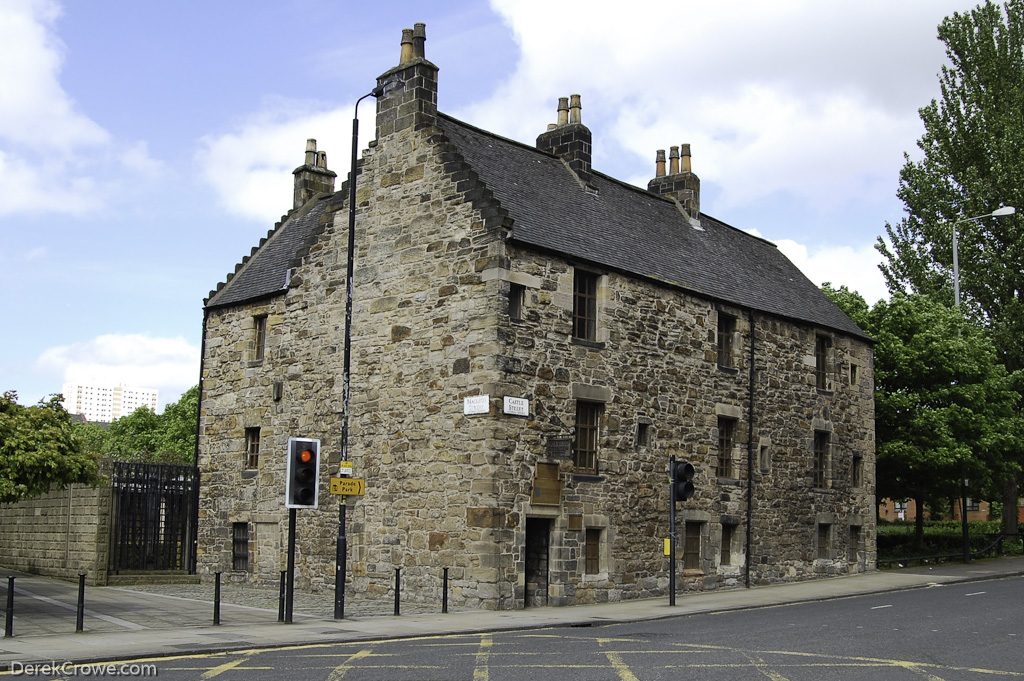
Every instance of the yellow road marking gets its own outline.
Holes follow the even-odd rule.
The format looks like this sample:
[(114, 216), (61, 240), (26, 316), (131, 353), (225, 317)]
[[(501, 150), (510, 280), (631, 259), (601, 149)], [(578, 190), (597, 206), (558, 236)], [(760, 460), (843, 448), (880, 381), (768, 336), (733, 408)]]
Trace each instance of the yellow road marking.
[(475, 666), (473, 676), (473, 681), (489, 681), (489, 664), (490, 649), (493, 644), (493, 639), (491, 635), (487, 634), (480, 637), (480, 650), (476, 653)]
[(353, 668), (352, 663), (367, 657), (371, 655), (372, 649), (362, 649), (349, 657), (340, 665), (330, 672), (326, 681), (338, 681), (344, 678), (347, 672)]
[(639, 681), (622, 659), (618, 653), (608, 652), (606, 655), (612, 667), (615, 671), (621, 681)]
[(247, 661), (250, 658), (246, 656), (217, 666), (210, 669), (201, 675), (200, 679), (209, 679), (218, 676), (224, 672), (235, 668)]

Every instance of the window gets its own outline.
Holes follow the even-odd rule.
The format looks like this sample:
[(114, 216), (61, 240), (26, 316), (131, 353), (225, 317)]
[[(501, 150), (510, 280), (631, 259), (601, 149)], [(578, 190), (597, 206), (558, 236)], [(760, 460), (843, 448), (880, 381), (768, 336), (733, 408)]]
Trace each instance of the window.
[(259, 459), (260, 437), (260, 428), (245, 428), (246, 448), (246, 470), (254, 470), (258, 469)]
[(828, 559), (830, 550), (831, 525), (822, 523), (818, 525), (817, 538), (817, 552), (816, 557), (819, 559)]
[(596, 529), (587, 529), (585, 539), (585, 574), (598, 574), (600, 571), (600, 549), (602, 530), (598, 528)]
[(853, 563), (858, 563), (860, 545), (861, 529), (859, 526), (850, 526), (850, 532), (848, 548), (848, 562)]
[(831, 390), (830, 380), (829, 361), (831, 353), (832, 341), (829, 337), (820, 335), (816, 337), (815, 347), (816, 387), (821, 390)]
[(249, 531), (247, 522), (238, 522), (233, 523), (232, 534), (232, 570), (247, 571), (249, 560)]
[(717, 346), (717, 363), (719, 367), (728, 368), (734, 368), (733, 351), (733, 339), (736, 328), (736, 318), (730, 315), (719, 312), (718, 317)]
[(684, 570), (700, 570), (700, 553), (701, 523), (693, 522), (686, 522), (684, 533), (684, 545), (683, 566)]
[(858, 371), (858, 365), (851, 363), (850, 368), (850, 380), (851, 386), (857, 386), (859, 376)]
[(736, 525), (730, 524), (722, 524), (721, 554), (720, 565), (732, 565), (732, 560), (731, 551), (733, 539), (735, 534)]
[(719, 477), (729, 478), (733, 477), (733, 464), (732, 455), (734, 443), (734, 435), (736, 420), (731, 418), (718, 417), (718, 443), (719, 447), (716, 474)]
[(574, 274), (573, 321), (573, 337), (585, 340), (596, 341), (597, 300), (598, 276), (591, 273), (576, 270)]
[(267, 323), (267, 315), (262, 315), (254, 318), (254, 359), (257, 361), (264, 359), (266, 335)]
[(824, 488), (826, 485), (827, 473), (827, 465), (830, 434), (826, 431), (815, 431), (814, 433), (812, 474), (813, 478), (813, 486), (817, 488)]
[(759, 450), (759, 465), (760, 469), (763, 474), (769, 473), (771, 469), (771, 451), (769, 446), (762, 444)]
[(508, 312), (510, 320), (514, 321), (518, 321), (522, 320), (523, 310), (525, 298), (525, 286), (519, 284), (509, 283)]
[(859, 487), (863, 486), (863, 457), (858, 454), (855, 454), (852, 459), (851, 470), (851, 485), (854, 487)]
[(597, 474), (597, 456), (600, 421), (603, 405), (599, 403), (578, 401), (576, 411), (576, 417), (575, 438), (573, 452), (573, 459), (577, 472)]
[(981, 510), (980, 507), (979, 501), (971, 498), (966, 499), (967, 508), (968, 512), (974, 511), (976, 512)]
[(650, 438), (651, 424), (643, 422), (640, 422), (637, 427), (636, 445), (638, 448), (642, 447), (646, 447), (650, 445)]

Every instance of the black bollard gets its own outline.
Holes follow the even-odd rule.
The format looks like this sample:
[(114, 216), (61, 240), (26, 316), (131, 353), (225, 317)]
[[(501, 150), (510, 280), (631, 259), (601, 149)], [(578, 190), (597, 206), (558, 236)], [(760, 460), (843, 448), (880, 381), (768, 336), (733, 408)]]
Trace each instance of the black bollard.
[(282, 570), (280, 574), (279, 610), (278, 617), (278, 622), (285, 622), (286, 583), (287, 570)]
[(394, 613), (396, 616), (400, 615), (400, 601), (401, 583), (400, 568), (395, 568), (395, 590)]
[(8, 576), (8, 585), (6, 611), (5, 630), (4, 638), (8, 638), (13, 637), (13, 621), (14, 599), (14, 576)]
[(221, 572), (216, 572), (215, 577), (214, 612), (213, 623), (215, 625), (220, 625), (220, 610), (221, 588)]
[(79, 590), (77, 608), (76, 629), (76, 633), (84, 631), (84, 623), (85, 585), (86, 573), (79, 573)]
[(442, 613), (448, 613), (448, 595), (449, 573), (449, 568), (446, 566), (443, 570), (443, 582), (442, 605)]

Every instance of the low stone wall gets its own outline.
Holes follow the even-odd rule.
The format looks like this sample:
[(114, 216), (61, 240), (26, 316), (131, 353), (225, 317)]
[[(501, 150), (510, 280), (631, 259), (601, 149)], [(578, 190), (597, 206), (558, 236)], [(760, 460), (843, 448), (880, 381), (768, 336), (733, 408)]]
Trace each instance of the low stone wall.
[(108, 576), (108, 557), (110, 544), (112, 495), (110, 487), (94, 487), (73, 484), (68, 489), (52, 492), (33, 499), (13, 504), (0, 504), (0, 566), (22, 572), (73, 580), (77, 580), (80, 573), (87, 573), (87, 583), (94, 585), (106, 585)]

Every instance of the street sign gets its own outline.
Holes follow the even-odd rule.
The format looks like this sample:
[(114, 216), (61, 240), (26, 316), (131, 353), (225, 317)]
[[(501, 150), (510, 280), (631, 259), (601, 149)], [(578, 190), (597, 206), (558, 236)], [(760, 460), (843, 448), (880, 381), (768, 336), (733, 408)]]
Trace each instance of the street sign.
[(339, 469), (338, 470), (339, 475), (344, 476), (351, 476), (353, 473), (353, 463), (345, 461), (340, 461), (338, 465)]
[(365, 493), (365, 480), (353, 478), (335, 478), (331, 477), (330, 494), (335, 495), (344, 495), (363, 496)]

